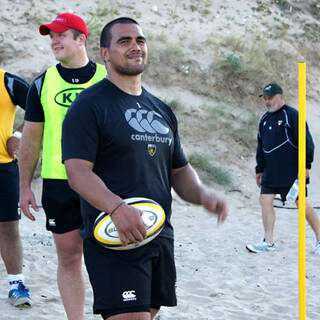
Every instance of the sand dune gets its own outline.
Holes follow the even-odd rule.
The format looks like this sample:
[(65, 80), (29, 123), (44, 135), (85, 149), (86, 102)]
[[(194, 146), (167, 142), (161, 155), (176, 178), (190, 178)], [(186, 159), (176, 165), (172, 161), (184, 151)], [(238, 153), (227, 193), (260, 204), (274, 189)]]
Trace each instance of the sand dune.
[[(177, 308), (163, 308), (156, 319), (165, 320), (298, 320), (298, 210), (278, 209), (275, 231), (275, 238), (278, 250), (267, 254), (249, 254), (245, 248), (246, 243), (256, 243), (263, 236), (260, 209), (258, 202), (259, 189), (255, 186), (254, 171), (254, 154), (247, 158), (238, 182), (240, 192), (220, 192), (228, 201), (230, 208), (230, 214), (226, 222), (217, 229), (216, 220), (201, 208), (187, 204), (174, 195), (173, 210), (173, 223), (175, 227), (175, 250), (178, 278), (177, 284), (178, 304)], [(97, 9), (99, 1), (86, 2), (70, 1), (51, 1), (45, 0), (31, 8), (33, 1), (17, 1), (1, 0), (1, 28), (0, 41), (5, 40), (5, 50), (0, 43), (0, 58), (1, 67), (29, 78), (54, 62), (54, 58), (46, 53), (49, 47), (48, 39), (35, 35), (40, 19), (41, 23), (46, 22), (61, 11), (72, 11), (89, 16)], [(7, 301), (8, 284), (4, 264), (0, 258), (0, 320), (66, 320), (56, 281), (57, 258), (51, 234), (45, 230), (44, 214), (40, 210), (34, 223), (22, 217), (20, 226), (24, 249), (24, 272), (27, 284), (30, 288), (34, 306), (30, 309), (15, 309)], [(132, 12), (143, 15), (143, 24), (162, 28), (161, 32), (183, 38), (184, 29), (189, 22), (196, 26), (201, 22), (199, 39), (208, 27), (193, 11), (184, 10), (182, 6), (178, 9), (185, 14), (183, 23), (172, 23), (172, 30), (166, 29), (165, 22), (172, 20), (179, 1), (166, 1), (162, 6), (168, 9), (162, 11), (149, 0), (138, 4), (132, 3), (133, 9), (122, 0), (121, 14), (128, 14)], [(248, 22), (257, 23), (264, 13), (251, 10), (252, 1), (244, 1), (243, 9), (238, 1), (219, 1), (211, 2), (220, 7), (225, 16), (211, 9), (214, 17), (210, 23), (214, 23), (215, 31), (226, 32), (223, 26), (231, 22), (235, 33), (238, 27), (244, 32)], [(306, 250), (307, 320), (320, 320), (319, 294), (320, 290), (319, 257), (314, 256), (313, 252), (315, 241), (312, 230), (307, 225), (306, 236)], [(316, 144), (315, 162), (311, 171), (310, 199), (313, 205), (320, 206), (319, 190), (320, 186), (320, 116), (319, 101), (310, 100), (308, 104), (307, 118)], [(87, 291), (85, 310), (87, 320), (100, 319), (102, 317), (92, 315), (92, 291), (86, 277)], [(39, 200), (40, 198), (41, 180), (33, 182)], [(171, 86), (170, 98), (174, 99), (176, 93)], [(228, 144), (220, 147), (228, 151)], [(151, 86), (157, 86), (157, 78)], [(206, 141), (198, 141), (206, 147)], [(164, 12), (170, 12), (170, 17), (166, 16)], [(293, 98), (298, 94), (292, 91)], [(284, 18), (276, 12), (275, 16)], [(313, 87), (314, 93), (319, 89)], [(192, 0), (187, 7), (193, 4)]]

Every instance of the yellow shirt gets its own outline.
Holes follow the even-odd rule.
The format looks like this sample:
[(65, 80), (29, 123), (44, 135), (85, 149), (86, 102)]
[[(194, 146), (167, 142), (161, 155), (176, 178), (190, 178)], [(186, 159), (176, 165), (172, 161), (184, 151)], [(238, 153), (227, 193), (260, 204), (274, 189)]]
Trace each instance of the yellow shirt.
[(14, 119), (16, 110), (16, 106), (13, 103), (7, 90), (5, 86), (4, 78), (5, 74), (5, 71), (0, 69), (0, 163), (10, 163), (14, 159), (8, 155), (6, 144), (8, 139), (12, 136), (13, 130)]

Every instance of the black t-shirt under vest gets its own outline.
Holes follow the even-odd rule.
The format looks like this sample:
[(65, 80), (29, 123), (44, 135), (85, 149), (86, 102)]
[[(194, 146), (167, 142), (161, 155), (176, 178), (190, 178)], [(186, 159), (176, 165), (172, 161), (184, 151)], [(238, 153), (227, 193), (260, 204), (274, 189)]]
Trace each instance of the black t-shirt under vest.
[[(181, 146), (177, 126), (177, 120), (170, 108), (143, 88), (140, 96), (129, 95), (121, 90), (106, 79), (104, 79), (81, 93), (74, 104), (70, 107), (65, 118), (63, 126), (62, 144), (63, 160), (75, 158), (87, 160), (94, 163), (94, 171), (104, 182), (111, 191), (124, 199), (131, 197), (144, 197), (153, 199), (161, 205), (166, 213), (166, 226), (160, 235), (172, 238), (174, 233), (170, 222), (172, 197), (171, 196), (171, 178), (172, 168), (180, 168), (188, 163)], [(100, 212), (81, 198), (82, 212), (84, 222), (80, 231), (83, 238), (92, 237), (92, 228), (94, 221)]]
[[(45, 121), (43, 108), (40, 99), (42, 87), (46, 72), (45, 72), (35, 79), (30, 88), (28, 94), (26, 107), (25, 120), (35, 122), (43, 122)], [(63, 67), (60, 63), (56, 65), (58, 71), (60, 75), (65, 81), (69, 83), (82, 84), (88, 82), (94, 75), (96, 71), (96, 63), (90, 60), (86, 66), (80, 68), (72, 69)]]

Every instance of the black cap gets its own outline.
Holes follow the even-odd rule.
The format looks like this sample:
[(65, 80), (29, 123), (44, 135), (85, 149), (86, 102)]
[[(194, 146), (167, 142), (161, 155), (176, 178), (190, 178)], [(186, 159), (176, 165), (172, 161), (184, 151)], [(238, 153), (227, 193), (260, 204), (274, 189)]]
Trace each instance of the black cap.
[(280, 85), (275, 82), (271, 82), (273, 83), (270, 83), (263, 88), (263, 92), (260, 96), (260, 97), (265, 95), (271, 97), (272, 97), (278, 94), (283, 94), (283, 91)]

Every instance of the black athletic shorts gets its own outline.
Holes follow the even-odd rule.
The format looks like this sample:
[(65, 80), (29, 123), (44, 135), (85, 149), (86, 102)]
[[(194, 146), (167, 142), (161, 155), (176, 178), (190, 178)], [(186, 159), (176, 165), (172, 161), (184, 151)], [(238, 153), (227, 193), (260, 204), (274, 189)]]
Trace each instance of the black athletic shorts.
[(17, 160), (9, 163), (1, 163), (0, 166), (0, 222), (15, 221), (21, 219), (20, 209), (18, 209), (19, 195), (19, 173), (17, 164)]
[(46, 228), (54, 233), (61, 234), (78, 229), (79, 229), (82, 223), (82, 220), (80, 208), (80, 200), (79, 195), (70, 188), (67, 180), (51, 179), (43, 179), (42, 203), (46, 216)]
[[(283, 188), (276, 188), (263, 185), (261, 187), (261, 194), (279, 194), (281, 197), (281, 199), (283, 202), (286, 201), (286, 197), (291, 187)], [(307, 184), (309, 184), (309, 178), (307, 178), (306, 181), (306, 198), (308, 195)]]
[(93, 313), (102, 315), (104, 320), (113, 315), (134, 312), (150, 312), (150, 308), (158, 309), (162, 306), (176, 306), (177, 302), (175, 289), (176, 285), (176, 270), (174, 260), (174, 252), (173, 239), (169, 239), (161, 237), (157, 237), (149, 243), (145, 245), (131, 250), (121, 251), (107, 249), (99, 245), (94, 239), (90, 238), (84, 240), (84, 254), (85, 262), (91, 284), (93, 289), (94, 298)]

